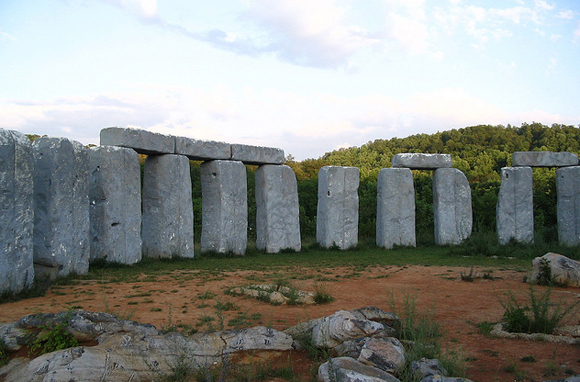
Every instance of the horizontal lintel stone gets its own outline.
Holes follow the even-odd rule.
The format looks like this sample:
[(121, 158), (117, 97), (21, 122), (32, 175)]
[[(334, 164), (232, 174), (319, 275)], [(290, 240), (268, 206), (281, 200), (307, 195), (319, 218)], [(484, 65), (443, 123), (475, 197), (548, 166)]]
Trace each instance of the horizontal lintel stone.
[(422, 169), (452, 168), (452, 159), (450, 154), (436, 154), (414, 153), (401, 153), (393, 156), (392, 161), (392, 167), (399, 168)]
[(196, 160), (229, 160), (231, 157), (231, 144), (215, 141), (207, 141), (184, 137), (175, 137), (175, 154), (187, 156), (189, 159)]
[(520, 167), (525, 166), (534, 167), (557, 167), (576, 166), (580, 163), (578, 157), (575, 153), (567, 152), (532, 151), (531, 151), (524, 152), (514, 152), (512, 157), (513, 167)]
[(100, 146), (116, 146), (130, 148), (141, 154), (173, 154), (175, 150), (175, 137), (173, 136), (150, 132), (146, 130), (130, 128), (109, 127), (101, 130), (100, 135)]
[(225, 143), (221, 142), (200, 140), (184, 137), (179, 137), (150, 132), (146, 130), (130, 128), (109, 127), (100, 131), (100, 146), (114, 146), (130, 148), (141, 154), (170, 154), (183, 155), (193, 160), (227, 160), (240, 161), (246, 164), (262, 165), (267, 164), (285, 164), (284, 150), (277, 148)]
[(231, 144), (232, 149), (231, 152), (232, 153), (231, 160), (243, 162), (249, 164), (283, 164), (285, 160), (284, 157), (284, 151), (280, 149), (268, 147), (264, 147), (236, 144)]

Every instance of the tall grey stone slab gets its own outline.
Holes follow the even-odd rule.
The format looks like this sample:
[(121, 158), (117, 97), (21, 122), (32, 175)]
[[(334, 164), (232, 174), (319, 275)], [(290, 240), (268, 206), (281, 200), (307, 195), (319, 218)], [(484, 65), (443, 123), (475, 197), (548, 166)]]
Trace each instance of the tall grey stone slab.
[(33, 158), (30, 140), (19, 132), (0, 129), (0, 293), (9, 292), (16, 293), (31, 286), (34, 280), (33, 253), (33, 226), (34, 220), (33, 197)]
[(569, 152), (558, 152), (536, 151), (532, 151), (530, 152), (514, 152), (512, 156), (512, 165), (515, 167), (525, 166), (532, 167), (556, 167), (577, 166), (579, 162), (578, 156), (576, 154)]
[(35, 268), (38, 272), (47, 274), (51, 277), (67, 275), (71, 273), (84, 274), (88, 271), (90, 254), (89, 235), (90, 230), (88, 189), (89, 185), (89, 159), (88, 150), (78, 142), (63, 138), (47, 138), (43, 137), (35, 140), (32, 146), (35, 160), (34, 203), (35, 212), (34, 239), (34, 258)]
[(100, 146), (116, 146), (134, 149), (136, 151), (141, 154), (173, 154), (175, 151), (175, 137), (147, 131), (147, 130), (128, 128), (111, 127), (100, 130)]
[(180, 155), (168, 154), (164, 155), (149, 155), (145, 162), (143, 178), (142, 215), (142, 248), (143, 256), (151, 258), (194, 257), (194, 248), (193, 237), (194, 233), (192, 191), (190, 167), (188, 158)]
[(249, 164), (254, 164), (258, 165), (265, 164), (283, 164), (285, 160), (284, 157), (284, 151), (280, 149), (275, 148), (236, 144), (231, 144), (231, 160), (243, 162)]
[(556, 172), (557, 206), (557, 216), (559, 244), (573, 246), (580, 245), (580, 166), (574, 166), (559, 168)]
[(262, 165), (256, 170), (255, 177), (256, 215), (256, 244), (258, 249), (271, 253), (276, 253), (283, 249), (292, 249), (300, 252), (301, 246), (299, 215), (299, 206), (296, 177), (291, 167), (284, 165)]
[(217, 160), (202, 163), (200, 170), (202, 193), (202, 220), (201, 251), (206, 252), (211, 251), (221, 253), (233, 253), (239, 255), (244, 255), (247, 247), (247, 229), (248, 219), (247, 196), (247, 180), (246, 169), (242, 162)]
[(416, 246), (415, 217), (415, 199), (413, 177), (412, 171), (407, 168), (384, 168), (379, 173), (377, 187), (377, 211), (376, 234), (376, 242), (377, 246), (391, 249), (394, 245), (407, 246)]
[(175, 137), (175, 154), (184, 155), (193, 160), (229, 160), (231, 157), (231, 144), (214, 141), (206, 141), (183, 137)]
[(329, 248), (335, 245), (342, 249), (346, 249), (358, 245), (358, 232), (359, 204), (358, 189), (360, 180), (359, 169), (354, 167), (326, 166), (319, 169), (318, 180), (317, 236), (317, 241), (321, 246)]
[(110, 146), (93, 147), (89, 150), (90, 166), (90, 182), (89, 186), (90, 212), (90, 260), (98, 259), (125, 264), (134, 264), (141, 260), (142, 252), (141, 243), (141, 189), (139, 156), (134, 150), (125, 148)]
[(451, 168), (452, 166), (452, 159), (450, 154), (436, 154), (414, 153), (401, 153), (393, 156), (392, 159), (392, 167), (399, 168), (424, 169)]
[(473, 220), (471, 194), (471, 190), (466, 177), (460, 170), (453, 168), (442, 168), (435, 170), (433, 177), (434, 214), (435, 236), (435, 241), (437, 245), (455, 244), (459, 244), (470, 236), (472, 231)]
[(533, 189), (532, 171), (531, 167), (505, 167), (501, 169), (501, 184), (497, 202), (496, 217), (498, 240), (500, 244), (505, 245), (512, 239), (521, 243), (532, 243), (534, 239)]

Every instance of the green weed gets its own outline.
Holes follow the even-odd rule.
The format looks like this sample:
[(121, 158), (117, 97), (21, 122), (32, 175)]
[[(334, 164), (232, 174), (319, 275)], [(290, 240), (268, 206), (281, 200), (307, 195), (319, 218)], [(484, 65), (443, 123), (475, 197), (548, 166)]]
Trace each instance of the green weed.
[(0, 340), (0, 366), (7, 364), (9, 361), (8, 347), (2, 339), (1, 337)]
[(33, 338), (29, 345), (29, 355), (40, 355), (58, 350), (60, 350), (78, 346), (78, 342), (71, 333), (66, 330), (67, 322), (59, 322), (53, 326), (47, 325), (40, 326), (41, 332)]
[(550, 299), (551, 289), (549, 288), (540, 296), (537, 295), (533, 287), (530, 286), (528, 305), (520, 304), (512, 292), (507, 293), (507, 300), (499, 300), (505, 311), (503, 316), (505, 323), (505, 329), (510, 332), (529, 333), (538, 333), (551, 334), (563, 319), (577, 310), (580, 301), (567, 306), (560, 303), (553, 303)]

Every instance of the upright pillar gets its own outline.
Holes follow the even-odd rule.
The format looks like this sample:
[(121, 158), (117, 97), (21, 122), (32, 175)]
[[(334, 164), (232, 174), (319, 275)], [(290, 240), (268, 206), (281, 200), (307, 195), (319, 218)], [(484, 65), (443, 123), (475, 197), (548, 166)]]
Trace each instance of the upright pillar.
[(0, 269), (0, 294), (6, 292), (17, 293), (31, 286), (34, 280), (33, 253), (33, 226), (34, 220), (33, 197), (33, 158), (30, 140), (19, 132), (0, 129)]
[(292, 249), (299, 252), (301, 247), (298, 194), (296, 177), (291, 167), (284, 165), (262, 165), (256, 170), (255, 177), (256, 213), (256, 245), (258, 249), (271, 253), (276, 253), (283, 249)]
[(575, 246), (580, 245), (580, 166), (574, 166), (572, 167), (563, 167), (556, 170), (557, 206), (558, 236), (560, 245)]
[(180, 155), (167, 154), (165, 155), (151, 155), (147, 157), (144, 168), (143, 187), (142, 244), (144, 257), (159, 258), (169, 258), (178, 256), (185, 257), (194, 257), (193, 232), (193, 211), (190, 167), (188, 158)]
[(84, 274), (88, 271), (90, 254), (89, 237), (89, 200), (88, 195), (89, 173), (89, 161), (87, 149), (79, 143), (65, 138), (47, 138), (43, 137), (35, 140), (32, 146), (35, 160), (34, 204), (35, 208), (34, 245), (34, 260), (36, 272), (47, 273), (50, 277), (65, 276), (71, 273)]
[(533, 191), (532, 167), (505, 167), (501, 169), (501, 184), (498, 199), (496, 213), (497, 230), (499, 243), (503, 245), (507, 244), (512, 239), (521, 243), (533, 243), (534, 239)]
[(90, 260), (98, 259), (125, 264), (134, 264), (141, 260), (142, 252), (141, 243), (141, 190), (139, 157), (135, 150), (111, 146), (94, 147), (89, 150), (90, 164), (90, 183), (89, 188), (90, 210)]
[(201, 246), (202, 252), (233, 253), (239, 255), (244, 255), (247, 247), (247, 222), (248, 218), (247, 197), (247, 180), (246, 169), (242, 162), (237, 161), (215, 160), (202, 163), (200, 171), (202, 190), (202, 223)]
[(471, 235), (473, 220), (471, 200), (471, 190), (466, 177), (461, 171), (455, 168), (440, 168), (434, 171), (433, 180), (434, 214), (435, 236), (435, 241), (437, 245), (459, 244)]
[(416, 246), (415, 218), (415, 201), (413, 177), (412, 171), (408, 168), (385, 168), (379, 171), (377, 189), (377, 211), (376, 234), (376, 242), (377, 246), (391, 249), (394, 245), (407, 246)]
[(318, 179), (317, 237), (318, 243), (324, 247), (331, 247), (335, 245), (344, 250), (358, 245), (358, 232), (359, 204), (358, 189), (360, 180), (359, 169), (354, 167), (324, 166), (319, 170)]

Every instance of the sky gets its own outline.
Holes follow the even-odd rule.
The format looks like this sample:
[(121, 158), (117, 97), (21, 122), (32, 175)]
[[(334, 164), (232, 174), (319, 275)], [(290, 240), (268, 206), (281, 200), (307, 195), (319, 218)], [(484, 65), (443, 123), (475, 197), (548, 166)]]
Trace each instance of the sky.
[(359, 146), (370, 141), (455, 129), (480, 124), (519, 126), (524, 123), (580, 125), (580, 3), (576, 0), (204, 0), (1, 0), (0, 5), (0, 128), (55, 137), (66, 137), (88, 144), (99, 144), (99, 130), (110, 126), (139, 128), (161, 133), (194, 138), (281, 148), (297, 160), (316, 158), (341, 147)]

